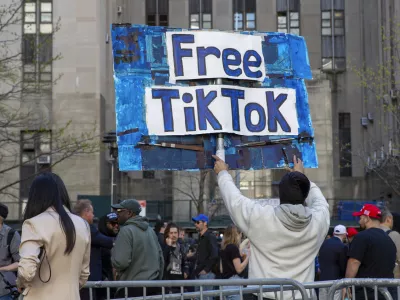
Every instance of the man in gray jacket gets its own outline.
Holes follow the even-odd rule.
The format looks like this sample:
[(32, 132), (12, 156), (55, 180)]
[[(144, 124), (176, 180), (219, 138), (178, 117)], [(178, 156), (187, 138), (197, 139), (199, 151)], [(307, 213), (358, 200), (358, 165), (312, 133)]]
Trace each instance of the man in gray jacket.
[(384, 208), (381, 210), (382, 214), (381, 223), (380, 228), (386, 232), (392, 240), (394, 243), (396, 247), (396, 262), (394, 272), (394, 278), (399, 279), (400, 277), (400, 269), (399, 265), (400, 261), (400, 235), (398, 231), (393, 230), (393, 216), (389, 210), (388, 208)]
[[(118, 221), (121, 227), (112, 250), (112, 264), (117, 272), (117, 280), (126, 281), (149, 280), (160, 280), (163, 276), (164, 265), (163, 254), (156, 235), (147, 222), (140, 216), (141, 207), (138, 201), (132, 199), (128, 199), (111, 207), (116, 210), (118, 217)], [(128, 288), (128, 297), (138, 297), (143, 296), (143, 288)], [(156, 295), (160, 293), (160, 288), (147, 288), (145, 296)], [(116, 298), (120, 298), (124, 297), (124, 289), (119, 289), (116, 294)]]

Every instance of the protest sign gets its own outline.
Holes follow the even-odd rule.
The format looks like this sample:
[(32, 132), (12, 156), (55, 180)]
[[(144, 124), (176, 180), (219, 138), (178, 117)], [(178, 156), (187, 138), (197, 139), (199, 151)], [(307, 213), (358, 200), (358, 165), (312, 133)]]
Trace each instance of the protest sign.
[(157, 86), (146, 88), (145, 104), (146, 108), (146, 121), (149, 135), (178, 135), (201, 134), (223, 132), (250, 136), (283, 135), (298, 135), (298, 123), (296, 111), (296, 105), (295, 90), (282, 88), (271, 89), (259, 88), (244, 88), (229, 86), (209, 85), (211, 86), (185, 87), (173, 87)]
[(170, 67), (170, 75), (169, 82), (173, 84), (177, 80), (220, 78), (226, 78), (263, 81), (265, 77), (265, 66), (262, 54), (262, 36), (242, 35), (233, 33), (204, 31), (194, 31), (185, 33), (171, 32), (166, 32), (166, 41), (168, 57), (168, 63)]
[[(293, 153), (303, 159), (305, 167), (312, 168), (318, 166), (306, 88), (304, 79), (312, 78), (305, 41), (302, 37), (282, 33), (197, 31), (140, 25), (116, 24), (111, 27), (113, 48), (119, 169), (124, 171), (137, 170), (191, 170), (213, 168), (212, 156), (216, 150), (216, 133), (224, 133), (225, 159), (232, 169), (253, 169), (280, 168), (292, 160)], [(218, 84), (213, 83), (217, 78)]]

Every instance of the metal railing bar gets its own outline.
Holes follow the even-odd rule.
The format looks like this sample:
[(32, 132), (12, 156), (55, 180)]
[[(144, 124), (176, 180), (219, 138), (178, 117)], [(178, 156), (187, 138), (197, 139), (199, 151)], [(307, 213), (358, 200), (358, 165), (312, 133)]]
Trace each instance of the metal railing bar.
[[(242, 289), (243, 294), (250, 294), (259, 293), (259, 287), (247, 287)], [(211, 290), (209, 291), (203, 291), (204, 297), (209, 297), (220, 296), (221, 290)], [(272, 286), (274, 287), (266, 286), (262, 286), (262, 293), (266, 292), (270, 292), (279, 291), (279, 286)], [(185, 299), (197, 298), (201, 295), (199, 291), (197, 292), (189, 292), (184, 294)], [(223, 296), (236, 295), (238, 294), (238, 289), (228, 289), (221, 291), (223, 292)], [(181, 299), (182, 294), (166, 294), (164, 298), (170, 300), (175, 299)], [(155, 296), (148, 296), (147, 299), (150, 300), (161, 300), (163, 295), (157, 295)], [(284, 286), (284, 291), (293, 291), (293, 287)], [(129, 300), (144, 299), (141, 297), (137, 297), (135, 298), (129, 298)], [(124, 300), (122, 299), (112, 299), (115, 300)], [(304, 298), (307, 299), (309, 298)]]
[(365, 289), (366, 287), (370, 288), (381, 287), (396, 287), (400, 286), (400, 279), (387, 279), (367, 278), (363, 279), (359, 278), (354, 278), (352, 279), (343, 279), (335, 281), (330, 288), (328, 294), (328, 300), (334, 300), (334, 295), (336, 290), (351, 286), (353, 287), (353, 300), (355, 300), (355, 286), (359, 286), (364, 288), (364, 293), (366, 293)]
[(275, 279), (236, 279), (232, 280), (226, 279), (209, 280), (211, 279), (203, 280), (163, 280), (133, 281), (109, 281), (87, 282), (84, 288), (101, 288), (112, 287), (116, 288), (135, 287), (177, 287), (182, 286), (186, 287), (191, 286), (211, 286), (244, 285), (282, 285), (280, 284), (296, 286), (299, 288), (303, 288), (302, 284), (294, 280), (290, 279), (281, 279), (277, 278)]

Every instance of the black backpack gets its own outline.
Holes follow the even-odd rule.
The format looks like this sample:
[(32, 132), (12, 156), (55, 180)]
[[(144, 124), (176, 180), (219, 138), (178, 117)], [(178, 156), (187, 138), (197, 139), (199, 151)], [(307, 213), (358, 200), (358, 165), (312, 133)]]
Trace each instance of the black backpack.
[(7, 236), (7, 245), (9, 254), (12, 260), (12, 255), (10, 247), (11, 242), (15, 234), (15, 230), (14, 229), (10, 229)]
[[(14, 236), (16, 231), (14, 229), (10, 229), (7, 236), (7, 242), (8, 252), (11, 259), (11, 262), (14, 263), (14, 260), (13, 260), (11, 251), (10, 246), (12, 240)], [(16, 285), (15, 280), (16, 280), (17, 272), (15, 271), (11, 272), (5, 272), (7, 273), (15, 275), (13, 276), (8, 276), (8, 280), (10, 284), (14, 286)]]

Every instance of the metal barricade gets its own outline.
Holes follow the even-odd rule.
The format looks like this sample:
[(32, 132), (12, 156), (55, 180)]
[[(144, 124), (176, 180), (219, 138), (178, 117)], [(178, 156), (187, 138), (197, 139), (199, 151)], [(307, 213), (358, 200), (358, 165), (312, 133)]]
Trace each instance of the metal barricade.
[[(351, 300), (361, 300), (365, 299), (374, 300), (370, 298), (368, 298), (367, 289), (373, 289), (374, 299), (375, 300), (379, 299), (379, 294), (381, 294), (385, 300), (393, 300), (393, 293), (397, 294), (397, 299), (400, 300), (400, 279), (343, 279), (334, 281), (332, 285), (329, 290), (328, 296), (328, 300), (334, 300), (335, 292), (342, 289), (351, 287)], [(362, 293), (363, 297), (359, 298), (356, 297), (356, 288), (362, 288)], [(387, 288), (392, 288), (391, 292)]]
[[(284, 292), (291, 292), (292, 299), (295, 299), (295, 295), (299, 294), (302, 300), (309, 300), (306, 289), (302, 284), (294, 280), (288, 279), (228, 279), (224, 280), (185, 280), (163, 281), (111, 281), (87, 282), (84, 288), (89, 288), (90, 300), (93, 300), (93, 295), (94, 289), (103, 288), (107, 288), (107, 300), (140, 299), (156, 300), (173, 299), (197, 299), (204, 300), (210, 297), (219, 297), (223, 300), (225, 296), (234, 295), (239, 295), (242, 300), (244, 295), (253, 294), (258, 294), (258, 299), (262, 300), (263, 293), (268, 292), (274, 293), (275, 298), (284, 299)], [(113, 298), (110, 292), (110, 288), (124, 288), (125, 298)], [(143, 296), (134, 298), (128, 296), (128, 288), (143, 288)], [(146, 296), (147, 288), (160, 288), (162, 292), (158, 295), (152, 296)], [(180, 293), (170, 294), (166, 294), (166, 289), (171, 287), (180, 287)], [(183, 287), (197, 287), (200, 291), (192, 292), (185, 292)], [(204, 287), (219, 287), (219, 289), (204, 290)], [(232, 288), (222, 288), (227, 286)]]
[(316, 293), (316, 289), (319, 289), (324, 288), (328, 289), (332, 286), (335, 281), (331, 280), (333, 281), (320, 281), (307, 283), (303, 284), (304, 287), (308, 293), (309, 300), (310, 299), (317, 299)]

